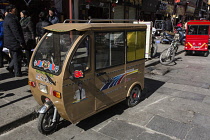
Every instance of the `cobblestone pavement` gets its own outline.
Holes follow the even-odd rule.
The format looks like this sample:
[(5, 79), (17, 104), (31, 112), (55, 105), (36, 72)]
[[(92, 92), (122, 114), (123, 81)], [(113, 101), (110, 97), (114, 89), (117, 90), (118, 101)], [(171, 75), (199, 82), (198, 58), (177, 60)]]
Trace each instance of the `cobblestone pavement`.
[[(0, 94), (1, 102), (0, 101), (1, 110), (0, 117), (4, 124), (8, 123), (11, 125), (12, 118), (19, 118), (20, 120), (27, 115), (29, 120), (25, 123), (19, 126), (15, 123), (19, 122), (14, 120), (13, 126), (17, 125), (18, 127), (4, 133), (0, 135), (0, 139), (32, 139), (61, 140), (72, 139), (79, 140), (83, 139), (88, 140), (126, 140), (130, 139), (135, 140), (196, 140), (210, 140), (210, 107), (210, 77), (209, 73), (210, 69), (210, 57), (204, 57), (200, 55), (188, 56), (184, 56), (184, 53), (180, 53), (176, 57), (176, 64), (174, 63), (168, 66), (164, 66), (158, 63), (158, 57), (151, 60), (146, 61), (145, 74), (145, 88), (143, 92), (145, 96), (144, 100), (136, 106), (128, 109), (124, 103), (120, 103), (99, 113), (84, 120), (77, 124), (72, 124), (67, 121), (62, 120), (58, 126), (58, 130), (51, 135), (45, 136), (38, 132), (37, 125), (37, 119), (29, 121), (33, 115), (30, 116), (38, 106), (29, 92), (29, 88), (27, 85), (27, 76), (22, 77), (17, 79), (10, 76), (1, 68)], [(168, 45), (159, 45), (159, 52), (164, 48)], [(183, 47), (179, 47), (179, 52), (182, 52)], [(1, 122), (2, 128), (4, 127)]]

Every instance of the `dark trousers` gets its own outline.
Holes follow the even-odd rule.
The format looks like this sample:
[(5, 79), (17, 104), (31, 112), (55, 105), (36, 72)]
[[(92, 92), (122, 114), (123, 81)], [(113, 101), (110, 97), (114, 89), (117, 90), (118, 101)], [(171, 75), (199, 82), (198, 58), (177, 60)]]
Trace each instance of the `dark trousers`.
[(10, 70), (11, 69), (14, 69), (15, 76), (23, 74), (21, 72), (21, 64), (22, 54), (22, 50), (20, 49), (15, 51), (11, 50), (10, 51), (11, 57), (12, 59), (9, 65)]
[(32, 53), (30, 49), (26, 49), (25, 52), (26, 59), (27, 63), (26, 61), (27, 64), (26, 65), (28, 66), (30, 62), (30, 60)]
[(3, 67), (3, 51), (2, 53), (3, 47), (0, 47), (0, 67)]

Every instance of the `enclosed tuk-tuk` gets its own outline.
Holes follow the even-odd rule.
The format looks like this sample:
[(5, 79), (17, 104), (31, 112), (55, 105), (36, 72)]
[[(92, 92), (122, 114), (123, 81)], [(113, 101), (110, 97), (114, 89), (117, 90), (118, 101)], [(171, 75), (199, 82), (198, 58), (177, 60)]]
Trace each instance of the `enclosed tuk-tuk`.
[(72, 123), (76, 123), (92, 115), (109, 107), (126, 99), (127, 105), (131, 107), (136, 105), (140, 100), (144, 86), (145, 49), (146, 39), (146, 25), (129, 23), (58, 23), (44, 28), (49, 31), (42, 38), (36, 47), (32, 56), (29, 67), (29, 83), (31, 91), (36, 101), (42, 106), (39, 110), (39, 115), (38, 128), (41, 133), (46, 134), (50, 133), (56, 129), (56, 124), (59, 122), (60, 116)]
[(186, 55), (198, 52), (201, 52), (205, 55), (203, 56), (208, 56), (209, 54), (209, 47), (210, 30), (209, 25), (210, 27), (210, 21), (204, 20), (192, 20), (188, 22), (187, 23), (186, 36), (185, 51)]

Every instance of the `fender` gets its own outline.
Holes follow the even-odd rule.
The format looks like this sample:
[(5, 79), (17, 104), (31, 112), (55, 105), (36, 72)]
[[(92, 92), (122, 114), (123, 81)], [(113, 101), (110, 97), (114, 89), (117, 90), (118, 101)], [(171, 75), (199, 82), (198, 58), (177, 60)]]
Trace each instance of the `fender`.
[(38, 113), (42, 114), (46, 113), (46, 112), (49, 108), (53, 106), (53, 105), (52, 101), (49, 101), (45, 102), (43, 106), (42, 105), (38, 111)]

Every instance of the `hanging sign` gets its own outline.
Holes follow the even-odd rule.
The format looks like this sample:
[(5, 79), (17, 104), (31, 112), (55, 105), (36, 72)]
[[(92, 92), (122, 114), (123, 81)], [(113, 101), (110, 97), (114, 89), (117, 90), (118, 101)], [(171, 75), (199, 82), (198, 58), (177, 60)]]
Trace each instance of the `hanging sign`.
[(24, 0), (27, 6), (29, 6), (29, 5), (32, 0)]

